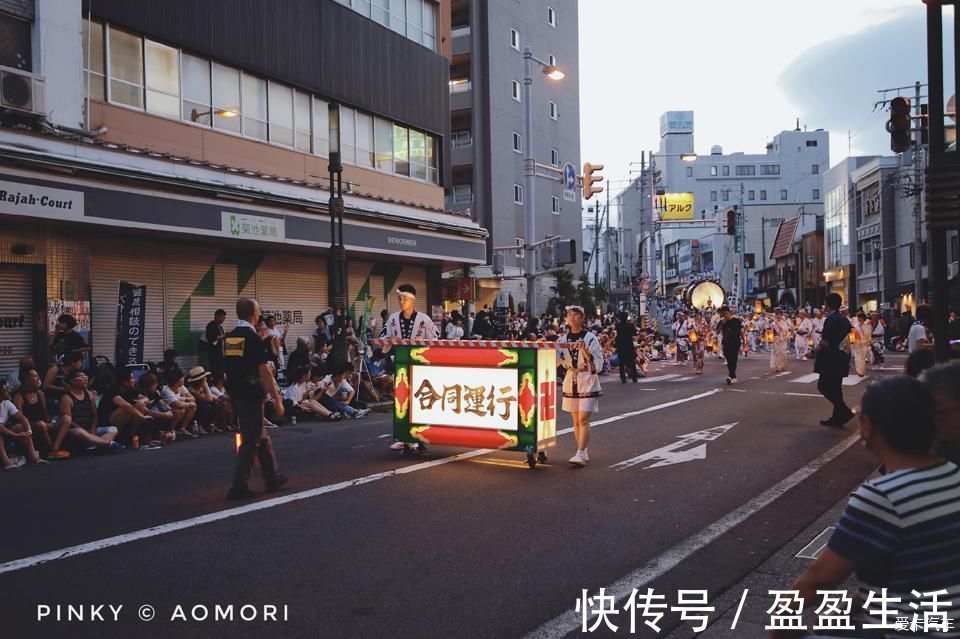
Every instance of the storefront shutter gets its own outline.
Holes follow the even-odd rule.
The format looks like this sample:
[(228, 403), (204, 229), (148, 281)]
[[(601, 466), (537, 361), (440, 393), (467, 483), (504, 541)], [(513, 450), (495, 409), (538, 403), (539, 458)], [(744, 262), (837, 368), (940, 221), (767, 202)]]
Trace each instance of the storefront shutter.
[(301, 255), (276, 252), (266, 256), (257, 272), (257, 296), (263, 316), (274, 315), (279, 323), (290, 322), (285, 344), (289, 352), (296, 348), (297, 337), (310, 337), (315, 329), (314, 318), (329, 307), (326, 257), (321, 255)]
[(0, 265), (0, 375), (4, 375), (9, 371), (16, 371), (19, 358), (33, 354), (33, 310), (31, 277), (27, 269)]

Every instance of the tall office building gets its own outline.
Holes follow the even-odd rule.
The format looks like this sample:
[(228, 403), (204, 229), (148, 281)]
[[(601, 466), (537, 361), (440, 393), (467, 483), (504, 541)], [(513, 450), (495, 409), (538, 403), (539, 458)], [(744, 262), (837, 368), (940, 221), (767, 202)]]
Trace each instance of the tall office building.
[[(448, 206), (455, 211), (469, 211), (473, 219), (489, 231), (488, 248), (523, 245), (525, 192), (523, 157), (530, 147), (537, 162), (560, 170), (566, 162), (580, 166), (579, 109), (578, 17), (577, 0), (451, 0), (452, 61), (450, 75), (450, 96), (452, 185), (448, 192)], [(535, 240), (555, 235), (570, 239), (580, 238), (581, 206), (579, 195), (575, 201), (564, 201), (558, 172), (554, 180), (536, 179)], [(532, 79), (533, 111), (532, 140), (525, 139), (524, 70), (524, 48), (529, 46), (534, 56), (563, 70), (565, 78), (555, 81), (542, 74), (540, 64), (534, 64)], [(488, 267), (474, 269), (480, 283), (479, 304), (492, 303), (498, 291), (508, 292), (519, 309), (525, 298), (523, 279), (495, 279)], [(519, 249), (505, 254), (505, 276), (520, 276), (523, 265), (523, 251)], [(549, 295), (550, 278), (539, 279), (537, 310), (542, 310)], [(570, 267), (579, 274), (579, 263)]]

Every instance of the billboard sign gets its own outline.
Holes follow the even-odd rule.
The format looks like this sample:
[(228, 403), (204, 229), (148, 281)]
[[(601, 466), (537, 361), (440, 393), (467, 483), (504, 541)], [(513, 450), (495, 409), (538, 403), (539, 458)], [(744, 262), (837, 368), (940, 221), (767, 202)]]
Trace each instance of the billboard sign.
[(655, 196), (655, 209), (657, 216), (660, 221), (690, 221), (695, 220), (694, 193), (686, 192), (688, 193), (667, 193)]

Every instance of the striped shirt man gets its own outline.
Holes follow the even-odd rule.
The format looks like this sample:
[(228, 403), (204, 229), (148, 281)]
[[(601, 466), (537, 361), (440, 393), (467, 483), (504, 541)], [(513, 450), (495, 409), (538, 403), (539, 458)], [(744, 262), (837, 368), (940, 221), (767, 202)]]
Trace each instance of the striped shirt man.
[[(827, 546), (837, 554), (855, 564), (867, 626), (878, 623), (888, 630), (896, 629), (934, 637), (960, 637), (960, 467), (946, 461), (930, 467), (898, 470), (866, 482), (853, 494)], [(944, 627), (930, 625), (923, 633), (925, 613), (944, 612), (949, 619)]]

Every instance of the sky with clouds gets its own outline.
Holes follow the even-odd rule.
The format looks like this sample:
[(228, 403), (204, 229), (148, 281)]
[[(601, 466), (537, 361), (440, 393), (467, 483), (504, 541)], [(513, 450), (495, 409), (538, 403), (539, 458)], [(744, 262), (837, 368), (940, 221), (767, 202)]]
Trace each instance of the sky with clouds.
[[(795, 128), (797, 118), (810, 129), (824, 128), (831, 132), (831, 165), (849, 155), (890, 154), (885, 111), (873, 108), (881, 89), (926, 81), (925, 7), (920, 0), (806, 0), (802, 3), (770, 0), (579, 0), (581, 133), (581, 160), (605, 164), (604, 176), (614, 182), (628, 179), (630, 162), (640, 160), (642, 150), (656, 149), (659, 141), (659, 115), (668, 110), (695, 111), (695, 150), (706, 155), (716, 143), (726, 152), (762, 153), (768, 141), (781, 130)], [(612, 196), (624, 186), (622, 182), (611, 185)], [(952, 79), (952, 60), (947, 66), (947, 77)], [(948, 95), (954, 91), (950, 80), (945, 87)]]

